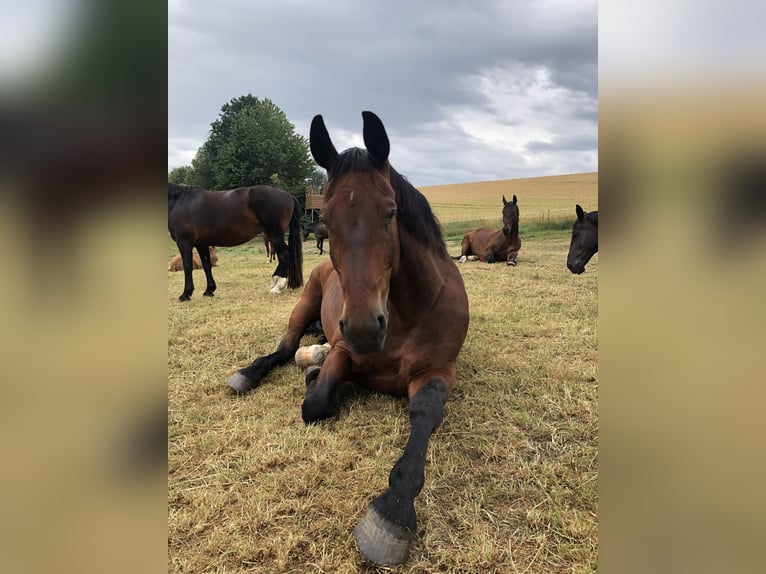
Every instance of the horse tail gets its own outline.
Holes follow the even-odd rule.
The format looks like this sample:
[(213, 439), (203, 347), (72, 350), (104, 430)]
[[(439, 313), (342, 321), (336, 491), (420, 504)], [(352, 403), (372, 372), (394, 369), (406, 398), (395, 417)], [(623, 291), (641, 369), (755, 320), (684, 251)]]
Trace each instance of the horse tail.
[(300, 209), (300, 205), (297, 198), (293, 197), (294, 208), (289, 226), (288, 251), (288, 287), (293, 288), (300, 287), (303, 283), (303, 278), (302, 267), (303, 261), (302, 250), (303, 244), (301, 236)]

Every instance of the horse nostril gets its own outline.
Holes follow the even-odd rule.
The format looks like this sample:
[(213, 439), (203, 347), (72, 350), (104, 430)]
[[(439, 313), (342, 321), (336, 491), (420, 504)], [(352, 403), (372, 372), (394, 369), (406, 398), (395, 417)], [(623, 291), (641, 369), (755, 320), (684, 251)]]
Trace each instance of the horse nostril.
[(345, 321), (342, 319), (340, 319), (339, 322), (339, 326), (341, 333), (341, 334), (345, 334)]
[(571, 271), (573, 269), (573, 265), (571, 263), (567, 263), (567, 268)]
[(385, 331), (386, 327), (386, 320), (384, 315), (383, 314), (379, 314), (377, 318), (378, 323), (380, 332), (381, 331)]

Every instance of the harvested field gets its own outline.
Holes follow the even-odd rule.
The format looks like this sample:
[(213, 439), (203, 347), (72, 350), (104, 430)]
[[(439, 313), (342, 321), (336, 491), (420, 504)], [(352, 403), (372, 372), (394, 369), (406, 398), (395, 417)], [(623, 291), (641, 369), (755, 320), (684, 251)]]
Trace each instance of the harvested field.
[(598, 172), (553, 176), (420, 187), (420, 191), (427, 197), (434, 211), (442, 223), (470, 220), (500, 219), (503, 193), (509, 202), (513, 194), (517, 194), (522, 223), (565, 218), (574, 218), (574, 203), (580, 203), (586, 211), (597, 209), (598, 195)]

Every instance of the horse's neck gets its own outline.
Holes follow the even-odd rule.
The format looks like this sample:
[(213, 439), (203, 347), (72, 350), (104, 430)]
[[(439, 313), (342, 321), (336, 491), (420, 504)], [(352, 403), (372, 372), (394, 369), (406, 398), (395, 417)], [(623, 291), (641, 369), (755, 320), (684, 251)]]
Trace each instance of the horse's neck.
[(514, 222), (511, 227), (511, 229), (508, 237), (512, 240), (518, 238), (519, 225), (518, 222)]
[[(398, 271), (392, 278), (391, 283), (390, 300), (400, 308), (409, 309), (416, 300), (418, 305), (410, 310), (414, 313), (419, 310), (428, 309), (442, 291), (444, 280), (439, 264), (440, 256), (416, 241), (404, 231), (400, 231), (400, 261)], [(406, 247), (403, 247), (402, 241), (406, 242)]]

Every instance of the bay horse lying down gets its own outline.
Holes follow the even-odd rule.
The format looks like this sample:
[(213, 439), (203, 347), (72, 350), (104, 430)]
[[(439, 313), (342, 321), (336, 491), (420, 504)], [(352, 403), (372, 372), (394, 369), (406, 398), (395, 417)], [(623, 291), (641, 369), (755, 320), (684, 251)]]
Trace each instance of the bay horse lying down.
[(349, 380), (381, 393), (409, 397), (410, 434), (402, 455), (389, 474), (389, 488), (374, 499), (353, 533), (361, 552), (372, 562), (383, 565), (404, 563), (417, 528), (414, 500), (424, 484), (425, 455), (430, 438), (443, 419), (444, 404), (455, 382), (456, 359), (467, 333), (469, 318), (468, 301), (462, 277), (448, 254), (439, 225), (425, 197), (388, 163), (390, 144), (382, 121), (372, 112), (363, 112), (363, 138), (366, 149), (353, 148), (337, 153), (320, 114), (311, 121), (310, 148), (316, 163), (327, 170), (328, 180), (321, 216), (333, 239), (330, 258), (314, 268), (301, 297), (290, 316), (286, 333), (275, 352), (259, 358), (233, 375), (227, 383), (240, 394), (257, 387), (270, 370), (293, 359), (305, 329), (320, 318), (330, 348), (322, 367), (306, 373), (306, 393), (302, 408), (302, 419), (308, 424), (333, 415), (333, 394), (339, 384)]
[[(178, 301), (188, 301), (194, 290), (192, 275), (192, 249), (196, 248), (206, 275), (207, 285), (204, 296), (213, 296), (217, 286), (212, 276), (209, 245), (234, 246), (247, 242), (261, 232), (266, 236), (277, 255), (278, 265), (272, 277), (272, 292), (278, 292), (283, 284), (291, 288), (297, 288), (303, 284), (302, 267), (302, 243), (300, 239), (300, 205), (295, 197), (280, 189), (268, 186), (245, 187), (224, 191), (212, 191), (168, 182), (168, 230), (178, 246), (183, 264), (185, 279), (184, 290)], [(284, 233), (290, 232), (288, 243), (284, 242)]]
[(585, 266), (598, 250), (598, 211), (585, 212), (579, 204), (576, 207), (577, 220), (573, 224), (572, 236), (567, 261), (567, 267), (573, 274), (582, 274), (585, 270)]
[[(177, 272), (183, 270), (183, 267), (181, 255), (180, 254), (173, 257), (169, 262), (168, 271)], [(192, 261), (194, 270), (202, 269), (202, 264), (198, 253), (193, 253)], [(211, 266), (216, 266), (218, 259), (215, 246), (210, 246), (210, 254)]]
[(454, 258), (462, 263), (472, 258), (477, 258), (481, 261), (491, 263), (498, 261), (504, 261), (509, 265), (514, 267), (517, 263), (517, 256), (521, 246), (521, 241), (518, 234), (519, 226), (519, 213), (516, 195), (513, 195), (512, 201), (508, 202), (503, 194), (502, 200), (504, 205), (502, 211), (503, 225), (502, 230), (495, 230), (487, 228), (482, 228), (471, 230), (464, 235), (461, 245), (461, 255)]

